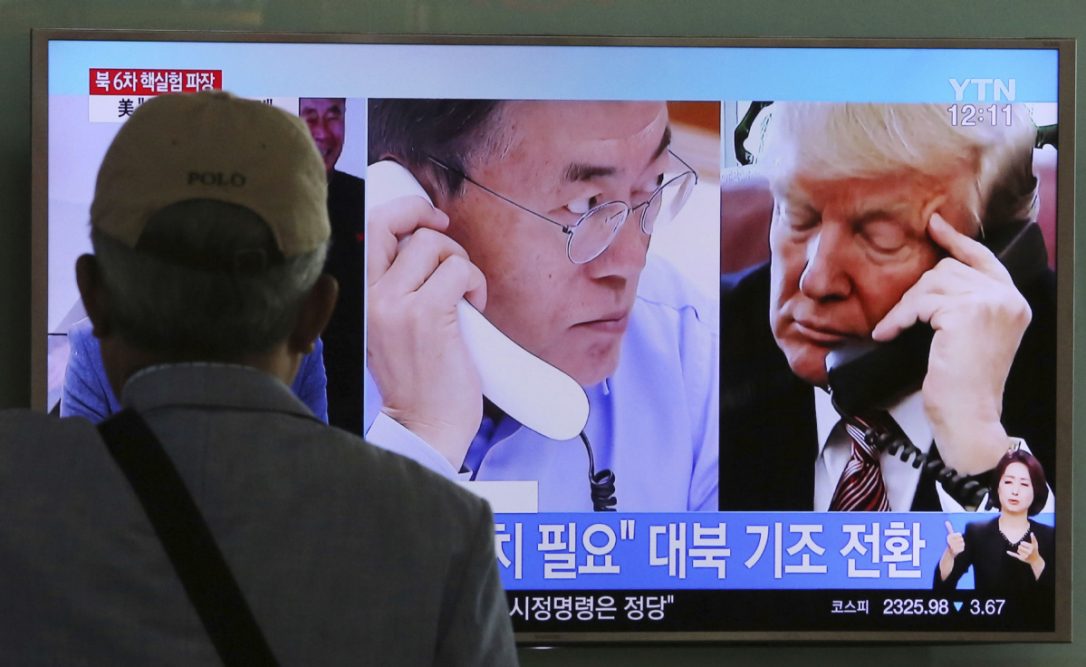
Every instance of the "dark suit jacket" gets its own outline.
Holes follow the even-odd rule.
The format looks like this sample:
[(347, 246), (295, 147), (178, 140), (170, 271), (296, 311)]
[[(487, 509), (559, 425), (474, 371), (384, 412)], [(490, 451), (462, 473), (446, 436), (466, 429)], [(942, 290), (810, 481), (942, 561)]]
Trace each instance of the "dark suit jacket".
[[(721, 277), (721, 423), (720, 504), (722, 510), (813, 510), (814, 465), (818, 450), (812, 387), (794, 376), (772, 335), (769, 323), (769, 264)], [(1044, 467), (1050, 484), (1055, 482), (1056, 366), (1055, 282), (1053, 273), (1047, 272), (1030, 284), (1019, 287), (1034, 312), (1012, 367), (1004, 395), (1003, 423), (1010, 435), (1023, 438)], [(912, 510), (940, 510), (933, 479), (926, 474), (920, 478)]]
[(339, 284), (339, 298), (331, 319), (322, 336), (324, 343), (324, 358), (327, 377), (327, 395), (329, 423), (357, 435), (362, 434), (363, 311), (364, 229), (364, 180), (333, 169), (328, 179), (328, 208), (332, 229), (331, 242), (324, 270), (333, 276)]

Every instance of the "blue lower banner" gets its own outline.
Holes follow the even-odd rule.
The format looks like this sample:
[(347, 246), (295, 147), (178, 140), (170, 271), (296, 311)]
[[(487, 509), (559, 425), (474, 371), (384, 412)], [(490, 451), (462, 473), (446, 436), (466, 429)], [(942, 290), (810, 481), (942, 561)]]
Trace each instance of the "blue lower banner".
[[(995, 518), (996, 514), (728, 512), (722, 513), (496, 514), (496, 551), (503, 584), (507, 590), (657, 590), (820, 589), (824, 590), (931, 589), (935, 570), (947, 544), (948, 521), (953, 532), (962, 532), (967, 523)], [(958, 582), (958, 589), (972, 589), (971, 573)], [(1034, 517), (1041, 523), (1053, 524), (1052, 514)]]

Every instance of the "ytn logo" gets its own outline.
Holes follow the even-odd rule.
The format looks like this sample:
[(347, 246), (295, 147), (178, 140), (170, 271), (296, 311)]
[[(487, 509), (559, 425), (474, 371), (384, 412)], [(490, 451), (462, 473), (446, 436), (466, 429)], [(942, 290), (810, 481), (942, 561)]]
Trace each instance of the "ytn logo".
[(199, 184), (207, 186), (234, 187), (241, 187), (245, 185), (246, 181), (245, 175), (237, 172), (226, 174), (222, 172), (197, 172), (193, 171), (188, 173), (187, 185)]
[(955, 92), (955, 101), (960, 102), (966, 101), (966, 93), (972, 87), (976, 89), (976, 96), (975, 101), (981, 102), (988, 101), (988, 91), (992, 91), (993, 101), (1001, 101), (1014, 102), (1016, 95), (1016, 79), (1010, 79), (1006, 80), (989, 78), (967, 78), (959, 82), (956, 78), (952, 78), (948, 80)]

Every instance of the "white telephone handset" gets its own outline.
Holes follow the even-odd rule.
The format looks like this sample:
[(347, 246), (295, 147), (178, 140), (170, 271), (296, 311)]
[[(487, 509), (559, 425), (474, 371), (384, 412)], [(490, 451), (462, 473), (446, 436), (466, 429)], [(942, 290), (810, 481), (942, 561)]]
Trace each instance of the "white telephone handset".
[[(523, 425), (550, 439), (566, 440), (578, 437), (587, 422), (589, 410), (588, 399), (582, 387), (572, 378), (528, 352), (497, 329), (475, 308), (464, 299), (458, 305), (459, 324), (464, 341), (481, 379), (483, 395)], [(408, 170), (394, 161), (384, 160), (368, 166), (366, 177), (366, 210), (396, 198), (411, 195), (420, 197), (432, 205), (427, 193)]]

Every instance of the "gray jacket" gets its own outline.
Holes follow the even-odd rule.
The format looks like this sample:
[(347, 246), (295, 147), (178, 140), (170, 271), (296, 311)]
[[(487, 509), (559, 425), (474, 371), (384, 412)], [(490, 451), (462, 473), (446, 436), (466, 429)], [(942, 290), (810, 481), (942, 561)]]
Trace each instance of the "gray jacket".
[[(496, 569), (491, 512), (485, 502), (408, 460), (366, 444), (355, 436), (322, 424), (276, 379), (246, 367), (197, 364), (159, 367), (137, 374), (124, 388), (122, 403), (137, 410), (162, 442), (202, 512), (274, 652), (281, 664), (448, 665), (516, 665), (508, 608)], [(56, 419), (25, 411), (0, 412), (0, 653), (9, 664), (141, 664), (174, 665), (215, 664), (219, 661), (143, 510), (91, 424), (83, 419)]]

